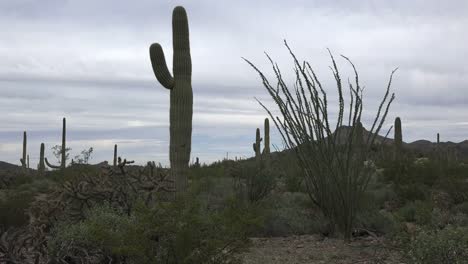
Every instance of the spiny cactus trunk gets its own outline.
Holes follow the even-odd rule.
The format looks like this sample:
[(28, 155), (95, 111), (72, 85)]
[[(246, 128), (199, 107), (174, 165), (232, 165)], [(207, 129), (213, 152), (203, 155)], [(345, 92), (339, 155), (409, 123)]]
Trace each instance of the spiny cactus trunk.
[(45, 147), (44, 143), (41, 143), (40, 152), (40, 156), (39, 160), (38, 169), (39, 175), (43, 175), (45, 171), (45, 167), (44, 158)]
[(269, 119), (267, 118), (265, 118), (264, 125), (264, 143), (263, 158), (265, 161), (265, 166), (269, 168), (271, 164), (270, 159), (270, 134)]
[(23, 133), (23, 143), (22, 158), (20, 160), (23, 168), (25, 169), (27, 166), (27, 162), (26, 158), (27, 154), (27, 135), (25, 130)]
[(172, 77), (167, 67), (163, 51), (160, 45), (157, 43), (152, 44), (150, 48), (150, 56), (154, 73), (157, 79), (165, 88), (170, 89), (170, 150), (169, 157), (171, 165), (171, 172), (175, 184), (176, 193), (185, 193), (187, 187), (188, 181), (187, 177), (190, 159), (192, 126), (193, 104), (193, 95), (191, 81), (192, 68), (191, 61), (189, 39), (189, 32), (187, 15), (185, 9), (178, 5), (174, 10), (172, 19), (173, 33), (173, 73), (174, 77)]
[(256, 140), (254, 144), (253, 142), (253, 149), (255, 152), (256, 161), (259, 165), (261, 162), (261, 144), (262, 138), (260, 136), (260, 130), (258, 127), (256, 130)]
[(117, 144), (115, 144), (114, 147), (114, 151), (113, 166), (116, 167), (117, 165)]
[(401, 120), (398, 116), (395, 120), (394, 127), (395, 128), (394, 133), (394, 144), (395, 150), (394, 155), (394, 159), (397, 160), (400, 158), (401, 158), (402, 150), (402, 137)]
[(66, 163), (66, 120), (67, 119), (63, 118), (62, 139), (61, 158), (61, 169), (65, 169)]

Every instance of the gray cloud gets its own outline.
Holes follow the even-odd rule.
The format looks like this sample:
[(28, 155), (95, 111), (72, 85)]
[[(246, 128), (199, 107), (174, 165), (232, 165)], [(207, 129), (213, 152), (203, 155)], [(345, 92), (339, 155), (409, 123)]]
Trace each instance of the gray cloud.
[[(274, 81), (271, 66), (263, 53), (265, 51), (278, 63), (286, 79), (293, 84), (292, 60), (283, 44), (285, 38), (297, 56), (310, 62), (325, 85), (331, 99), (337, 95), (329, 67), (331, 63), (326, 48), (330, 48), (337, 58), (343, 79), (353, 78), (350, 66), (337, 55), (344, 54), (352, 59), (359, 71), (361, 84), (365, 86), (366, 120), (369, 124), (386, 86), (390, 72), (399, 66), (392, 86), (397, 96), (386, 123), (388, 128), (396, 116), (402, 117), (405, 140), (430, 139), (438, 132), (447, 140), (460, 141), (466, 138), (468, 114), (468, 71), (462, 58), (468, 57), (467, 37), (468, 1), (454, 1), (347, 1), (343, 0), (325, 1), (238, 1), (234, 2), (201, 0), (197, 1), (178, 1), (188, 10), (193, 68), (194, 107), (193, 154), (205, 162), (220, 159), (227, 154), (251, 156), (251, 145), (256, 127), (261, 127), (266, 114), (253, 97), (274, 107), (255, 72), (241, 57), (249, 59)], [(0, 160), (17, 163), (20, 155), (22, 131), (28, 130), (32, 157), (37, 155), (41, 141), (50, 146), (60, 143), (61, 117), (67, 117), (70, 145), (76, 153), (90, 146), (95, 146), (95, 161), (110, 160), (113, 144), (122, 145), (122, 153), (140, 163), (150, 159), (167, 163), (169, 93), (156, 82), (150, 64), (147, 47), (157, 41), (163, 46), (169, 67), (172, 67), (172, 46), (171, 15), (174, 2), (146, 0), (135, 1), (113, 0), (96, 1), (22, 0), (0, 1), (0, 30), (4, 41), (0, 43)], [(277, 132), (273, 142), (281, 146)]]

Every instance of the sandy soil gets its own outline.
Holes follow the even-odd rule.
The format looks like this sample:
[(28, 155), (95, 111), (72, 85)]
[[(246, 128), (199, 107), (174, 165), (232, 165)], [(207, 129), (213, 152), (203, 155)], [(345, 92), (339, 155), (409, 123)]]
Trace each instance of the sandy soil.
[(261, 263), (276, 264), (285, 263), (289, 264), (322, 263), (336, 263), (349, 264), (353, 263), (366, 264), (370, 263), (403, 264), (402, 258), (397, 249), (393, 249), (383, 243), (384, 241), (380, 238), (365, 237), (357, 239), (349, 243), (346, 243), (339, 239), (323, 238), (319, 236), (308, 235), (302, 236), (281, 237), (269, 238), (252, 238), (252, 244), (248, 252), (242, 255), (243, 264), (257, 264)]

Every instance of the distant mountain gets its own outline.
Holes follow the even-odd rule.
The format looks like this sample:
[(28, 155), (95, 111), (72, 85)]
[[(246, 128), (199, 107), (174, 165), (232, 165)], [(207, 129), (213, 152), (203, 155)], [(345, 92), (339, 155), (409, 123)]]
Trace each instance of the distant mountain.
[[(426, 140), (417, 140), (410, 143), (403, 142), (403, 147), (420, 153), (424, 155), (429, 153), (437, 147), (437, 143)], [(465, 140), (459, 143), (449, 142), (440, 142), (438, 147), (445, 148), (455, 149), (459, 154), (461, 159), (468, 159), (468, 140)], [(342, 144), (346, 142), (351, 132), (352, 126), (341, 126), (334, 132), (332, 134), (333, 137), (337, 136), (337, 143)], [(375, 141), (378, 144), (384, 143), (385, 145), (389, 145), (393, 144), (394, 140), (393, 138), (385, 138), (385, 136), (377, 135)], [(364, 128), (363, 131), (363, 140), (366, 140), (370, 134), (368, 130)], [(384, 133), (388, 132), (385, 129)], [(382, 130), (379, 132), (382, 133)], [(393, 133), (390, 134), (393, 136)]]
[(6, 162), (0, 161), (0, 171), (14, 171), (22, 168), (20, 167), (22, 166), (14, 165), (16, 164), (11, 164)]

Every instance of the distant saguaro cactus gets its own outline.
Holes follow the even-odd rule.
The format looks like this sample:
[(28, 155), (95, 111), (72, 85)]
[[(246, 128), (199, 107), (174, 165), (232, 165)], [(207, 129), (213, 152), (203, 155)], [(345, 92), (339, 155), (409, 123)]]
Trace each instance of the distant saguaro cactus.
[(189, 31), (187, 15), (185, 9), (180, 6), (176, 6), (173, 11), (172, 21), (173, 33), (173, 76), (171, 76), (165, 61), (164, 53), (160, 44), (155, 43), (150, 46), (150, 57), (154, 74), (162, 86), (170, 90), (170, 151), (169, 155), (171, 167), (171, 172), (172, 176), (175, 181), (175, 188), (177, 193), (184, 193), (187, 188), (188, 181), (187, 177), (189, 165), (191, 148), (192, 125), (193, 105), (193, 95), (191, 82), (192, 68), (189, 39)]
[(269, 155), (270, 153), (270, 134), (269, 119), (267, 118), (265, 118), (264, 125), (264, 147), (263, 154), (265, 155)]
[(261, 159), (261, 152), (260, 147), (261, 149), (261, 143), (262, 139), (260, 135), (260, 130), (258, 127), (256, 130), (256, 140), (254, 144), (253, 142), (253, 150), (254, 150), (257, 162), (259, 162)]
[(57, 166), (53, 165), (52, 164), (48, 162), (47, 158), (44, 159), (47, 166), (57, 169), (65, 169), (66, 163), (66, 119), (64, 116), (63, 120), (62, 137), (61, 156), (61, 164)]
[(402, 135), (401, 120), (398, 116), (395, 120), (394, 125), (394, 143), (395, 151), (394, 156), (395, 154), (395, 159), (397, 159), (401, 156), (402, 152)]
[(27, 154), (27, 135), (25, 130), (23, 133), (23, 147), (22, 158), (20, 160), (21, 164), (24, 169), (27, 168), (27, 162), (26, 158)]
[(117, 144), (115, 144), (114, 147), (114, 151), (113, 166), (116, 167), (117, 165)]
[(39, 160), (38, 169), (39, 175), (43, 175), (45, 171), (44, 156), (45, 147), (44, 143), (41, 143), (40, 150), (40, 156)]

